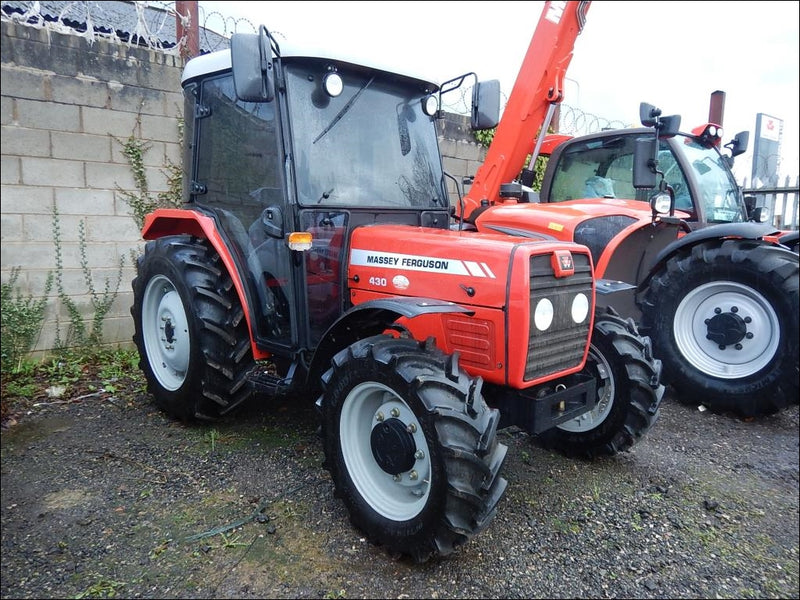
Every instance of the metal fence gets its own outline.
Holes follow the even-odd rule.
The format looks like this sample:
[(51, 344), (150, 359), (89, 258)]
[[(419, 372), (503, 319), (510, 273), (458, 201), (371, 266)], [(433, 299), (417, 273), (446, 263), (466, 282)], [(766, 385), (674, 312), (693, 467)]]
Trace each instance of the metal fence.
[(798, 223), (800, 202), (800, 190), (798, 186), (800, 178), (796, 176), (792, 185), (791, 178), (787, 175), (782, 186), (748, 188), (746, 179), (743, 188), (744, 195), (756, 196), (756, 206), (764, 206), (769, 207), (773, 225), (777, 228), (787, 230), (796, 230), (800, 228)]

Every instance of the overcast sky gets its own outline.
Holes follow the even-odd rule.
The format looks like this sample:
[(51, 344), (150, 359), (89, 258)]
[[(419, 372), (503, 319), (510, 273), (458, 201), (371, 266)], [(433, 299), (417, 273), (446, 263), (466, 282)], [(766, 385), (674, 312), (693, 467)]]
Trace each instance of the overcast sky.
[[(711, 93), (718, 89), (726, 93), (724, 118), (725, 142), (736, 132), (749, 129), (753, 148), (757, 112), (783, 120), (783, 132), (780, 173), (795, 178), (800, 172), (798, 123), (800, 112), (798, 77), (800, 71), (799, 2), (640, 2), (595, 0), (588, 11), (586, 27), (578, 38), (567, 76), (564, 103), (611, 121), (638, 126), (638, 104), (643, 101), (659, 106), (667, 114), (681, 114), (683, 131), (707, 121)], [(386, 64), (421, 70), (440, 82), (473, 70), (482, 79), (500, 79), (503, 94), (509, 94), (545, 3), (541, 1), (494, 2), (306, 2), (300, 1), (232, 2), (200, 2), (200, 21), (222, 34), (234, 30), (250, 32), (261, 23), (284, 40), (339, 47), (351, 54), (362, 54)], [(736, 178), (750, 177), (751, 151), (736, 160)]]

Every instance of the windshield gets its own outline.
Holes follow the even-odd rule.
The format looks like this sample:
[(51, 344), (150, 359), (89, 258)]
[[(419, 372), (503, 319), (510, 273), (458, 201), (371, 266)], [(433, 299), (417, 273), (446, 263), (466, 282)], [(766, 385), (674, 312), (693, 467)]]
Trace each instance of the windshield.
[[(684, 136), (676, 146), (685, 155), (684, 164), (689, 166), (696, 181), (700, 199), (707, 222), (744, 222), (746, 217), (740, 197), (740, 190), (727, 165), (725, 157), (714, 148), (704, 147), (691, 138)], [(672, 183), (670, 176), (670, 166), (666, 159), (661, 165), (664, 170), (667, 181)], [(676, 189), (676, 205), (680, 208), (679, 193)]]
[(310, 206), (349, 206), (394, 208), (440, 208), (448, 203), (443, 177), (436, 130), (433, 119), (422, 112), (422, 99), (426, 94), (421, 83), (378, 72), (367, 73), (336, 67), (344, 82), (343, 92), (333, 99), (322, 90), (322, 78), (329, 70), (329, 62), (316, 60), (295, 64), (286, 63), (286, 77), (294, 143), (295, 168), (299, 204)]

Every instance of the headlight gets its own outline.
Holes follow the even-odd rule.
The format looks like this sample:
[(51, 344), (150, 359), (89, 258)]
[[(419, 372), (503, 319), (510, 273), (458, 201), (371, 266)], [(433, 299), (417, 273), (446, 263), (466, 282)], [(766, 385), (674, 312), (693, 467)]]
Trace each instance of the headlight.
[(429, 116), (434, 116), (438, 109), (438, 101), (435, 95), (429, 95), (422, 99), (423, 112)]
[(659, 192), (652, 197), (650, 201), (651, 207), (656, 213), (660, 214), (664, 214), (670, 211), (671, 202), (670, 195), (665, 192)]
[(328, 95), (332, 97), (336, 97), (342, 93), (343, 89), (343, 81), (340, 75), (335, 72), (328, 72), (323, 78), (323, 88)]
[(552, 302), (549, 299), (545, 298), (539, 301), (536, 306), (534, 312), (534, 323), (537, 329), (541, 331), (547, 330), (553, 322), (554, 310)]
[(571, 307), (571, 316), (574, 323), (579, 324), (585, 320), (589, 312), (589, 301), (586, 295), (582, 293), (578, 293), (573, 299)]

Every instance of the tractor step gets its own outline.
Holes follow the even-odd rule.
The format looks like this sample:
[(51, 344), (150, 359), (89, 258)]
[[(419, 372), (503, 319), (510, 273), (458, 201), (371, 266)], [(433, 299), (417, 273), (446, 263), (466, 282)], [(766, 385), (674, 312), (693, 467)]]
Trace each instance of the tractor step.
[(284, 395), (292, 388), (292, 381), (291, 376), (287, 377), (281, 377), (261, 367), (257, 366), (248, 376), (248, 381), (256, 393), (274, 396)]

